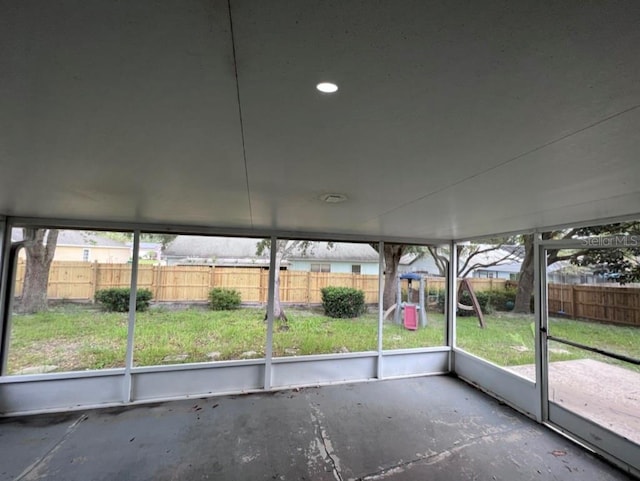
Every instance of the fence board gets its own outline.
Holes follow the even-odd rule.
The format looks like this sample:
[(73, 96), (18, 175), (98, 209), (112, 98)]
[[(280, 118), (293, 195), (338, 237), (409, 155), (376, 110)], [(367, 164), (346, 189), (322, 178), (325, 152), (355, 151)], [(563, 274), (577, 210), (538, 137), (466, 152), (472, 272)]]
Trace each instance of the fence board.
[(640, 326), (640, 288), (619, 286), (586, 285), (548, 284), (548, 308), (550, 314), (558, 313), (575, 318)]
[[(138, 287), (151, 289), (155, 301), (177, 302), (206, 301), (213, 286), (239, 290), (243, 302), (266, 304), (268, 292), (268, 269), (200, 266), (156, 266), (141, 264), (138, 273)], [(549, 312), (563, 314), (570, 317), (640, 326), (640, 287), (552, 284), (548, 285)], [(57, 261), (52, 263), (48, 288), (48, 298), (54, 300), (76, 300), (93, 301), (96, 290), (114, 287), (129, 287), (131, 276), (131, 264), (105, 264), (82, 262)], [(282, 302), (297, 304), (321, 304), (321, 289), (329, 285), (351, 287), (364, 291), (366, 303), (373, 304), (378, 302), (378, 275), (370, 275), (331, 273), (317, 273), (285, 270), (281, 271), (280, 292)], [(472, 278), (471, 282), (475, 291), (498, 290), (514, 283), (500, 279)], [(22, 292), (26, 265), (22, 260), (17, 266), (15, 292), (18, 298)], [(446, 278), (426, 278), (425, 286), (428, 291), (438, 291), (446, 289)]]

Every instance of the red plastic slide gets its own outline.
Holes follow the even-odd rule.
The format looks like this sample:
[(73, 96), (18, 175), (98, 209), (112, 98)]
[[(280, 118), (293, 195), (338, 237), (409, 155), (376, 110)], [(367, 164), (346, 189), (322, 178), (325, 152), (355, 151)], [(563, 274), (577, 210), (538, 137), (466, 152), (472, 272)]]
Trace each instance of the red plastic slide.
[(404, 305), (404, 327), (409, 330), (417, 330), (417, 318), (418, 320), (417, 311), (417, 306), (413, 305)]

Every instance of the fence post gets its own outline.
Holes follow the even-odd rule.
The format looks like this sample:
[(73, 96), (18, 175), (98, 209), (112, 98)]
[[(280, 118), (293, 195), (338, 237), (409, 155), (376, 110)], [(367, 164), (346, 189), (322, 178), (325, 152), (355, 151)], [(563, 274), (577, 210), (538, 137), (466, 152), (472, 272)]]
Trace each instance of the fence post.
[(307, 273), (306, 280), (307, 286), (306, 293), (307, 305), (308, 307), (311, 303), (311, 271), (308, 271)]
[(150, 289), (152, 292), (155, 299), (159, 301), (161, 300), (159, 294), (160, 290), (159, 273), (159, 267), (154, 264), (152, 267), (152, 276)]
[(92, 303), (95, 303), (95, 296), (97, 289), (97, 273), (99, 266), (98, 262), (96, 259), (91, 265), (91, 288), (90, 297), (89, 301)]
[(209, 285), (209, 291), (215, 287), (215, 269), (216, 269), (214, 265), (212, 265), (211, 268), (210, 272)]
[(574, 318), (578, 318), (577, 299), (575, 287), (575, 285), (571, 285), (571, 296), (572, 316)]
[[(259, 293), (258, 299), (259, 303), (264, 304), (268, 302), (268, 270), (260, 269)], [(267, 285), (265, 290), (265, 279)]]

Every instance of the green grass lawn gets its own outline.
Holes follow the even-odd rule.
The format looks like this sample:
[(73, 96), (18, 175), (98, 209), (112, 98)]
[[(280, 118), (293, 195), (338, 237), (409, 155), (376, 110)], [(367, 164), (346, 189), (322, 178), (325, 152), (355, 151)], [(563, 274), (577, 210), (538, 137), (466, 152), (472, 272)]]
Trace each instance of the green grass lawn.
[[(134, 364), (141, 366), (237, 359), (262, 358), (265, 352), (266, 326), (263, 309), (246, 308), (234, 311), (211, 311), (198, 307), (182, 310), (172, 310), (160, 307), (137, 315), (134, 351)], [(65, 371), (123, 367), (127, 333), (127, 314), (107, 313), (84, 306), (66, 305), (35, 315), (13, 317), (9, 355), (9, 373), (18, 373), (27, 368), (47, 367), (48, 371)], [(316, 310), (288, 309), (289, 324), (276, 323), (273, 338), (273, 356), (286, 356), (371, 351), (377, 348), (378, 313), (366, 314), (357, 319), (331, 319)], [(503, 366), (533, 363), (533, 341), (532, 318), (504, 314), (487, 316), (487, 329), (479, 329), (476, 317), (458, 318), (458, 345), (468, 351)], [(593, 345), (636, 357), (640, 357), (640, 329), (569, 320), (554, 320), (552, 327), (554, 334)], [(442, 314), (429, 312), (427, 328), (410, 331), (386, 321), (383, 331), (383, 349), (394, 349), (439, 346), (444, 344), (444, 318)], [(556, 360), (584, 357), (585, 352), (567, 347), (565, 353), (552, 354)]]
[[(457, 345), (468, 352), (491, 361), (501, 366), (510, 366), (534, 363), (534, 339), (533, 316), (519, 316), (506, 313), (497, 313), (485, 318), (487, 322), (486, 329), (479, 329), (477, 317), (457, 317)], [(550, 318), (549, 323), (549, 332), (554, 336), (632, 357), (640, 358), (640, 328), (568, 319)], [(551, 361), (558, 361), (580, 359), (587, 357), (600, 357), (583, 350), (555, 342), (551, 347), (550, 352)], [(626, 363), (627, 368), (637, 369)]]

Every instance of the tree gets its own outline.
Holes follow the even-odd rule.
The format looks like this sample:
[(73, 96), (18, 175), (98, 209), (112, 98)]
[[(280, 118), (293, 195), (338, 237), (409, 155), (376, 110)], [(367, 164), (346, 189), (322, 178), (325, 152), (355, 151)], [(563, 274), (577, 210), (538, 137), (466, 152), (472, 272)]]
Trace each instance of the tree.
[[(458, 264), (456, 272), (458, 278), (466, 277), (472, 272), (477, 269), (492, 267), (518, 260), (518, 257), (512, 248), (515, 240), (511, 238), (504, 238), (500, 239), (491, 239), (485, 244), (477, 244), (473, 243), (463, 244), (456, 245)], [(428, 251), (434, 260), (441, 276), (446, 278), (449, 260), (447, 248), (445, 254), (438, 252), (438, 248), (433, 246), (428, 246)]]
[[(610, 277), (615, 277), (622, 283), (640, 280), (640, 272), (637, 261), (634, 257), (640, 255), (640, 246), (633, 245), (626, 249), (617, 248), (603, 249), (581, 249), (569, 251), (558, 249), (548, 249), (546, 262), (547, 266), (566, 259), (575, 265), (584, 266), (596, 266), (595, 273), (606, 274)], [(616, 223), (597, 226), (550, 231), (541, 234), (542, 240), (577, 239), (596, 236), (637, 235), (640, 231), (640, 222), (635, 222)], [(525, 254), (520, 271), (518, 288), (513, 312), (524, 313), (530, 313), (530, 299), (533, 291), (534, 275), (533, 259), (534, 255), (534, 238), (533, 234), (522, 235)]]
[[(517, 313), (530, 313), (531, 309), (530, 305), (534, 284), (534, 234), (526, 234), (522, 236), (522, 241), (524, 248), (524, 256), (519, 273), (518, 279), (519, 279), (513, 311)], [(542, 240), (559, 239), (569, 239), (577, 234), (577, 229), (566, 229), (568, 230), (552, 231), (546, 232), (542, 234)], [(569, 260), (573, 257), (582, 253), (580, 252), (561, 254), (561, 250), (549, 250), (547, 257), (547, 266), (560, 261)]]
[[(141, 232), (140, 238), (141, 242), (149, 242), (160, 243), (163, 253), (166, 248), (177, 236), (177, 234), (142, 233)], [(133, 233), (127, 232), (93, 232), (97, 235), (103, 236), (120, 242), (133, 242)]]
[[(578, 266), (592, 266), (594, 273), (615, 281), (623, 285), (632, 282), (640, 282), (640, 267), (639, 263), (640, 255), (640, 221), (634, 221), (587, 228), (577, 229), (577, 237), (590, 237), (594, 236), (617, 237), (621, 242), (616, 247), (601, 249), (586, 249), (579, 255), (572, 256), (571, 263)], [(622, 243), (622, 236), (633, 236), (627, 244)]]
[(164, 253), (167, 247), (177, 236), (177, 234), (158, 234), (142, 233), (140, 237), (141, 237), (141, 241), (148, 242), (156, 242), (161, 244), (161, 248)]
[[(413, 252), (420, 253), (419, 247), (403, 244), (384, 243), (383, 253), (384, 261), (384, 280), (383, 303), (383, 310), (388, 310), (396, 303), (398, 272), (400, 261), (403, 255)], [(369, 244), (379, 253), (379, 244), (374, 243)]]
[(26, 268), (21, 301), (19, 310), (24, 313), (36, 313), (47, 309), (47, 291), (50, 267), (54, 257), (58, 236), (58, 230), (52, 229), (23, 228), (23, 236), (26, 255)]
[[(429, 254), (433, 258), (441, 276), (446, 277), (449, 259), (447, 255), (440, 252), (437, 246), (419, 246), (404, 244), (384, 243), (384, 260), (385, 264), (384, 277), (383, 308), (386, 311), (396, 303), (398, 277), (400, 260), (405, 254), (415, 254), (419, 257)], [(514, 253), (507, 251), (501, 251), (500, 248), (506, 243), (506, 239), (491, 246), (478, 244), (458, 245), (457, 249), (459, 261), (458, 266), (458, 277), (464, 277), (474, 269), (496, 265), (516, 258)], [(378, 252), (378, 243), (370, 243), (373, 248)], [(491, 257), (489, 253), (497, 253)]]
[[(313, 249), (315, 243), (311, 241), (289, 240), (277, 239), (276, 245), (275, 265), (273, 267), (275, 274), (274, 299), (274, 318), (287, 323), (287, 318), (281, 303), (280, 294), (280, 272), (282, 261), (286, 259), (294, 253), (306, 254), (311, 249)], [(258, 256), (270, 251), (271, 243), (270, 239), (263, 239), (257, 245), (256, 252)], [(334, 244), (328, 243), (327, 248), (332, 248)]]

